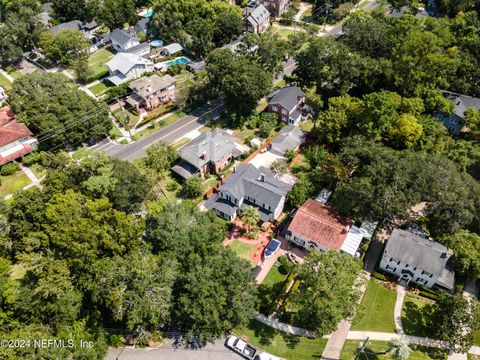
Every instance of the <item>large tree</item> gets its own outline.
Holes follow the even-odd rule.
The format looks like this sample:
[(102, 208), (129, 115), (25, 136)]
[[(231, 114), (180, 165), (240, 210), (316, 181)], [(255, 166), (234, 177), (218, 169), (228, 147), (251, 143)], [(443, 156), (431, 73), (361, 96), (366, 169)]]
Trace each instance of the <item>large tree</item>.
[(41, 148), (48, 149), (70, 145), (75, 147), (81, 145), (82, 141), (90, 137), (99, 137), (107, 133), (113, 125), (108, 117), (108, 107), (103, 103), (98, 103), (83, 92), (71, 86), (71, 82), (62, 74), (35, 72), (15, 80), (10, 97), (11, 105), (19, 120), (25, 123), (37, 136)]
[(300, 285), (293, 299), (294, 306), (299, 309), (294, 320), (297, 324), (315, 332), (319, 337), (330, 333), (335, 330), (339, 321), (352, 315), (359, 297), (359, 292), (353, 287), (355, 279), (361, 269), (361, 265), (359, 261), (347, 254), (331, 251), (323, 252), (315, 251), (306, 257), (307, 263), (300, 265), (298, 272)]

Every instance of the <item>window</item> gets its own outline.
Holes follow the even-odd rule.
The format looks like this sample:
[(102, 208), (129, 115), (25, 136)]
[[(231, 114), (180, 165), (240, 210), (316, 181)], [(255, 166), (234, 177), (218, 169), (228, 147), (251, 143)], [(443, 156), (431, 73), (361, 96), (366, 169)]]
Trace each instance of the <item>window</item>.
[(399, 262), (398, 260), (397, 265), (400, 265), (400, 261)]
[(288, 114), (288, 113), (286, 109), (282, 109), (282, 114)]
[(431, 276), (431, 274), (430, 273), (426, 271), (422, 271), (421, 275), (422, 273), (422, 275)]
[(278, 107), (274, 105), (272, 105), (272, 111), (277, 112), (278, 111)]
[(396, 271), (396, 268), (392, 266), (388, 265), (386, 266), (386, 270), (394, 272)]
[(392, 262), (393, 260), (393, 258), (391, 258), (390, 257), (389, 262)]

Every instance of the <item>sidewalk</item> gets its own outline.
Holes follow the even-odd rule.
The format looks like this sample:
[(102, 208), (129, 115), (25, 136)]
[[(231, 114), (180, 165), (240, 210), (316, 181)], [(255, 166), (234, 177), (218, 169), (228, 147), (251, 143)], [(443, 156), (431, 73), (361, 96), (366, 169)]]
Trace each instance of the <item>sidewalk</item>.
[(0, 73), (8, 80), (13, 83), (15, 79), (9, 74), (7, 72), (0, 68)]
[(302, 328), (300, 328), (282, 323), (275, 319), (266, 317), (261, 314), (257, 314), (253, 317), (258, 321), (266, 325), (273, 328), (286, 333), (291, 334), (298, 336), (313, 338), (315, 337), (314, 333)]
[(405, 294), (405, 287), (401, 286), (402, 285), (397, 284), (396, 288), (397, 294), (396, 301), (394, 309), (394, 315), (396, 332), (399, 334), (403, 334), (404, 332), (402, 322), (402, 310)]

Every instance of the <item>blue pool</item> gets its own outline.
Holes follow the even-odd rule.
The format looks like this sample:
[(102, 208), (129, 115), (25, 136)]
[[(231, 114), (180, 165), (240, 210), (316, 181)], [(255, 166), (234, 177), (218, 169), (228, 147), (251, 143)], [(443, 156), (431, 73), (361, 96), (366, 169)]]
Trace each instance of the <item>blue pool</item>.
[(173, 65), (180, 65), (185, 64), (190, 62), (190, 60), (188, 58), (184, 57), (179, 57), (172, 60), (170, 60), (163, 63), (167, 66), (167, 67)]
[(143, 16), (143, 17), (148, 18), (149, 18), (153, 16), (153, 10), (150, 10), (146, 12)]

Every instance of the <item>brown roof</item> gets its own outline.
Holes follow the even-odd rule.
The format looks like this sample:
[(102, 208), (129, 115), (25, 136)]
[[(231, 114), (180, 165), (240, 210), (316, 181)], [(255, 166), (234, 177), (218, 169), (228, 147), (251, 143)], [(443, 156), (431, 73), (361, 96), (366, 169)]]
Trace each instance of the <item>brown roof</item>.
[(137, 80), (133, 81), (129, 84), (129, 88), (133, 90), (137, 94), (143, 98), (147, 97), (151, 93), (159, 91), (168, 87), (176, 82), (176, 79), (169, 75), (168, 74), (161, 77), (156, 74), (147, 77), (141, 78)]
[(288, 228), (288, 230), (301, 236), (306, 240), (312, 241), (325, 248), (339, 251), (347, 236), (349, 230), (353, 224), (351, 220), (343, 218), (337, 213), (333, 207), (324, 205), (312, 199), (308, 199), (297, 211)]
[(23, 124), (16, 121), (12, 111), (9, 107), (0, 108), (0, 147), (7, 145), (15, 141), (25, 137), (33, 135), (31, 131)]

